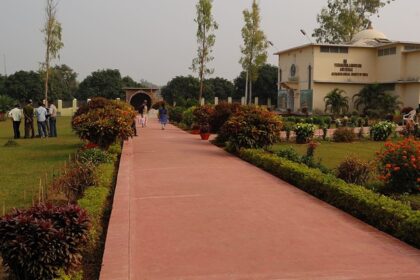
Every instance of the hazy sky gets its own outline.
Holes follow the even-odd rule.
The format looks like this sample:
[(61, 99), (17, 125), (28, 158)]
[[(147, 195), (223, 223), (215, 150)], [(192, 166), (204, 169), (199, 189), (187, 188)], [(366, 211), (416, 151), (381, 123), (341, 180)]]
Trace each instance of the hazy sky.
[[(65, 46), (61, 53), (61, 59), (58, 63), (66, 63), (78, 73), (80, 81), (94, 70), (107, 68), (120, 69), (122, 75), (129, 75), (136, 80), (144, 79), (162, 85), (175, 76), (192, 74), (189, 68), (196, 53), (195, 25), (194, 21), (196, 0), (61, 0), (59, 7), (58, 18), (63, 28), (63, 39)], [(44, 55), (43, 36), (40, 31), (44, 20), (44, 0), (0, 0), (0, 48), (1, 62), (0, 73), (4, 74), (3, 54), (6, 58), (7, 72), (11, 74), (18, 70), (37, 70)], [(262, 26), (269, 40), (276, 45), (270, 49), (269, 62), (275, 64), (273, 52), (309, 42), (299, 31), (303, 27), (310, 35), (316, 26), (316, 15), (328, 0), (260, 0), (262, 17)], [(241, 55), (239, 47), (242, 43), (241, 30), (243, 23), (242, 11), (251, 6), (252, 0), (214, 0), (214, 16), (219, 25), (214, 52), (215, 59), (213, 63), (215, 70), (214, 76), (220, 76), (233, 80), (242, 70), (238, 62)], [(375, 28), (385, 33), (390, 39), (420, 42), (419, 20), (420, 16), (420, 0), (397, 0), (381, 10), (381, 18), (373, 18)]]

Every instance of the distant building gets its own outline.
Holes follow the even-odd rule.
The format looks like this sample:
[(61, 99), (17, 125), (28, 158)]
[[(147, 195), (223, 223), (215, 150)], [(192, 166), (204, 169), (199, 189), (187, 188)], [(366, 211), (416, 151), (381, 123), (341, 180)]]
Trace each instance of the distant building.
[(365, 86), (371, 84), (382, 84), (388, 91), (399, 96), (399, 100), (406, 106), (417, 108), (420, 102), (420, 43), (396, 41), (390, 40), (382, 33), (370, 28), (355, 35), (351, 42), (339, 45), (325, 44), (309, 44), (278, 52), (279, 78), (279, 91), (278, 106), (280, 110), (285, 110), (297, 111), (304, 107), (311, 111), (315, 109), (325, 110), (324, 97), (335, 88), (343, 89), (349, 98), (350, 110), (353, 110), (352, 97), (356, 94)]

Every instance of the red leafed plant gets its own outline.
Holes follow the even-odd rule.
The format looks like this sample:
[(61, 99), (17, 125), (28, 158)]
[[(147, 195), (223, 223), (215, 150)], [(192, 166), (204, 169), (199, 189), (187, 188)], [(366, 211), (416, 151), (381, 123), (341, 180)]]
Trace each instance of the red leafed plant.
[(0, 251), (5, 267), (14, 279), (33, 280), (51, 280), (56, 278), (61, 270), (68, 272), (74, 271), (81, 264), (81, 251), (83, 247), (87, 242), (88, 234), (90, 227), (90, 223), (86, 211), (75, 205), (69, 205), (60, 207), (42, 204), (25, 210), (14, 210), (12, 213), (0, 218)]
[(407, 138), (403, 140), (395, 143), (387, 142), (381, 152), (378, 153), (379, 164), (378, 168), (380, 175), (380, 179), (385, 182), (386, 187), (390, 191), (398, 193), (415, 193), (420, 191), (419, 187), (420, 185), (420, 142), (411, 138)]

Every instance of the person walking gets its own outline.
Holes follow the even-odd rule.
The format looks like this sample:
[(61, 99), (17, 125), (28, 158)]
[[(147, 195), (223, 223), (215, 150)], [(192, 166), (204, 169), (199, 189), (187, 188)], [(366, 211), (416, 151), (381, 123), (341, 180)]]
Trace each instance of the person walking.
[(147, 127), (148, 113), (147, 99), (146, 101), (145, 99), (141, 107), (140, 106), (141, 122), (142, 127)]
[(32, 101), (30, 98), (27, 102), (27, 104), (23, 107), (24, 121), (24, 125), (25, 133), (24, 137), (28, 139), (30, 134), (31, 136), (29, 137), (34, 138), (35, 134), (34, 129), (34, 109), (32, 105)]
[(158, 114), (159, 122), (161, 123), (161, 127), (163, 131), (164, 130), (168, 121), (168, 112), (165, 106), (165, 103), (163, 103), (159, 109)]
[(39, 106), (35, 111), (37, 119), (38, 129), (38, 136), (41, 138), (45, 138), (47, 135), (46, 125), (46, 121), (47, 111), (44, 104), (41, 102), (39, 102), (38, 105)]
[(12, 119), (13, 123), (14, 139), (19, 139), (20, 137), (20, 124), (23, 117), (23, 114), (20, 108), (20, 104), (16, 104), (13, 109), (9, 112), (8, 116)]
[(49, 137), (57, 137), (56, 119), (57, 117), (57, 109), (52, 100), (50, 102), (49, 113), (50, 117), (49, 118), (49, 126), (50, 128), (49, 133), (50, 131)]

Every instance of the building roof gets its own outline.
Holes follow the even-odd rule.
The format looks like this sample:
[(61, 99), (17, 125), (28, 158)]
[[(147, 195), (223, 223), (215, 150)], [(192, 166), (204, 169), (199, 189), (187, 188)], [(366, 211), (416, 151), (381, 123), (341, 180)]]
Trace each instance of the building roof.
[(391, 43), (392, 41), (387, 38), (384, 33), (374, 29), (370, 26), (370, 28), (361, 31), (355, 35), (352, 39), (350, 43), (350, 45), (359, 46), (367, 46), (376, 47), (383, 44)]

